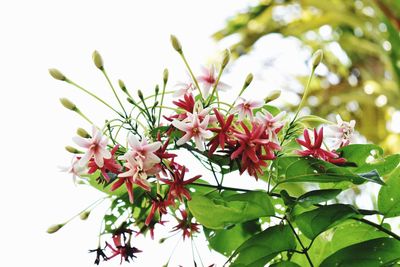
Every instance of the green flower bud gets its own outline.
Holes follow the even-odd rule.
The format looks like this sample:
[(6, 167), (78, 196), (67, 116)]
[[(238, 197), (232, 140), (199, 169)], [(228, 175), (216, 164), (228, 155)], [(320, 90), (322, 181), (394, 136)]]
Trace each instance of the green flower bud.
[(265, 104), (266, 103), (270, 102), (280, 97), (281, 93), (281, 91), (279, 90), (275, 90), (271, 91), (268, 95), (264, 100), (265, 100)]
[(222, 67), (223, 68), (225, 68), (228, 63), (230, 59), (230, 51), (227, 49), (225, 49), (223, 54)]
[(183, 51), (182, 52), (182, 47), (179, 41), (176, 36), (172, 35), (170, 37), (171, 43), (173, 47), (177, 52), (181, 54)]
[(253, 74), (251, 73), (249, 73), (246, 78), (244, 87), (248, 87), (251, 83), (253, 80)]
[(62, 228), (65, 224), (56, 224), (51, 226), (47, 229), (47, 233), (52, 234), (56, 232)]
[(78, 136), (85, 138), (89, 138), (91, 137), (89, 133), (84, 129), (82, 128), (78, 128), (76, 132)]
[(68, 109), (74, 111), (78, 111), (78, 107), (77, 109), (76, 105), (66, 98), (60, 98), (60, 101), (63, 106)]
[(48, 70), (50, 75), (55, 79), (57, 80), (64, 81), (66, 80), (66, 78), (58, 69), (52, 68)]
[(103, 70), (104, 70), (104, 67), (102, 58), (98, 51), (95, 50), (92, 55), (92, 58), (95, 65), (98, 69)]
[(75, 148), (71, 146), (66, 146), (65, 149), (69, 152), (73, 154), (81, 154), (82, 152)]
[(127, 90), (125, 85), (123, 81), (122, 80), (118, 80), (119, 87), (120, 87), (123, 92), (127, 93)]
[(132, 98), (128, 97), (127, 100), (130, 104), (134, 105), (135, 103), (135, 102)]
[(319, 49), (313, 54), (312, 58), (311, 63), (312, 61), (312, 68), (315, 69), (321, 62), (323, 58), (323, 51), (320, 49)]
[(157, 96), (159, 93), (159, 85), (156, 85), (155, 90), (155, 95)]
[(137, 90), (139, 91), (137, 92), (140, 99), (143, 100), (144, 98), (143, 94), (141, 90)]
[(169, 69), (165, 68), (163, 74), (163, 80), (164, 84), (166, 84), (168, 80), (169, 74), (168, 70)]
[(85, 220), (89, 217), (90, 213), (90, 211), (85, 211), (80, 214), (80, 218), (81, 220)]

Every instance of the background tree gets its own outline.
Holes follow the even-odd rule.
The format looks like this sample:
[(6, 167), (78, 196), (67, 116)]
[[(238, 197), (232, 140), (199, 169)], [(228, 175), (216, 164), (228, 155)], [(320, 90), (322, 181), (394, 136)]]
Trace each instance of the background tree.
[[(319, 73), (311, 86), (310, 95), (314, 104), (310, 105), (311, 113), (326, 117), (338, 111), (346, 121), (354, 117), (357, 121), (357, 129), (370, 141), (381, 144), (387, 152), (392, 153), (400, 150), (400, 135), (388, 127), (389, 122), (400, 106), (400, 38), (399, 34), (400, 26), (400, 2), (395, 0), (331, 0), (327, 1), (311, 0), (264, 0), (255, 5), (250, 7), (244, 12), (235, 15), (227, 21), (225, 28), (215, 33), (213, 38), (220, 40), (233, 35), (241, 36), (231, 47), (232, 54), (236, 57), (249, 53), (260, 38), (273, 33), (278, 33), (285, 37), (294, 37), (299, 39), (305, 47), (315, 50), (324, 49), (324, 62), (328, 70), (324, 74)], [(306, 79), (299, 75), (298, 79)]]

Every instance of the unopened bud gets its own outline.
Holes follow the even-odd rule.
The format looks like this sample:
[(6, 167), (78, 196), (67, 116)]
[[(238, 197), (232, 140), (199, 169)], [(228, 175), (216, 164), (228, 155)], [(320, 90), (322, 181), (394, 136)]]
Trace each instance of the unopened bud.
[(69, 152), (73, 154), (81, 154), (82, 152), (75, 148), (71, 146), (66, 146), (65, 149)]
[(78, 107), (77, 109), (76, 105), (66, 98), (60, 98), (60, 101), (63, 106), (68, 109), (74, 111), (78, 111)]
[(65, 224), (56, 224), (51, 226), (47, 229), (47, 233), (52, 234), (56, 232), (62, 228)]
[(143, 94), (141, 90), (137, 90), (139, 91), (137, 92), (140, 99), (143, 100), (144, 98)]
[(132, 98), (128, 97), (127, 100), (130, 104), (134, 105), (135, 103), (135, 102)]
[(323, 51), (320, 49), (319, 49), (313, 54), (312, 58), (311, 63), (312, 61), (312, 68), (315, 69), (321, 62), (323, 58)]
[(164, 84), (166, 84), (168, 80), (169, 74), (169, 73), (168, 69), (164, 69), (163, 74), (163, 80)]
[(159, 103), (159, 101), (156, 101), (153, 106), (153, 108), (157, 107)]
[(159, 241), (160, 244), (164, 243), (167, 239), (168, 238), (161, 238)]
[(159, 85), (156, 85), (155, 90), (155, 95), (157, 96), (159, 93)]
[(80, 218), (81, 220), (85, 220), (89, 217), (90, 213), (90, 211), (85, 211), (80, 214)]
[(272, 90), (264, 100), (265, 102), (266, 103), (270, 102), (280, 97), (281, 93), (281, 91), (279, 90), (274, 90), (273, 91)]
[(253, 80), (253, 74), (251, 73), (249, 73), (246, 78), (244, 87), (248, 87), (251, 83)]
[(95, 65), (98, 69), (103, 70), (104, 68), (103, 61), (101, 56), (97, 50), (95, 50), (92, 55), (92, 58)]
[(126, 87), (123, 81), (122, 80), (118, 80), (119, 87), (120, 87), (122, 91), (126, 93), (127, 91)]
[(173, 47), (178, 53), (182, 53), (183, 51), (182, 52), (182, 47), (179, 41), (176, 36), (172, 35), (170, 37), (171, 43)]
[(89, 133), (84, 129), (82, 128), (78, 128), (76, 132), (78, 136), (85, 138), (89, 138), (91, 137)]
[(55, 79), (57, 80), (64, 81), (66, 80), (66, 78), (58, 69), (52, 68), (48, 70), (50, 75)]
[(230, 51), (227, 49), (225, 49), (223, 54), (223, 58), (221, 66), (223, 67), (221, 68), (225, 68), (225, 67), (228, 63), (230, 59)]

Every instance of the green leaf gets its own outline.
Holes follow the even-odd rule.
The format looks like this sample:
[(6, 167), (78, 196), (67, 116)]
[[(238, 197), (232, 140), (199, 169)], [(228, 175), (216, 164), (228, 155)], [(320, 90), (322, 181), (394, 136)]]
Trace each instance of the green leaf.
[(296, 263), (288, 261), (280, 261), (282, 262), (275, 263), (269, 266), (272, 267), (302, 267)]
[(191, 212), (199, 223), (210, 229), (222, 229), (231, 225), (256, 219), (262, 217), (271, 216), (275, 214), (274, 208), (272, 204), (269, 196), (267, 193), (258, 191), (241, 194), (236, 194), (228, 196), (224, 198), (222, 196), (213, 194), (205, 196), (193, 194), (192, 200), (188, 202), (188, 206)]
[(395, 262), (400, 259), (400, 242), (394, 239), (390, 238), (378, 238), (376, 239), (370, 240), (343, 248), (331, 255), (322, 262), (320, 266), (323, 267), (339, 266), (344, 267), (370, 267), (383, 266), (388, 265)]
[(400, 167), (394, 171), (386, 182), (386, 186), (382, 186), (379, 193), (378, 198), (378, 210), (383, 213), (387, 217), (395, 217), (400, 215)]
[(256, 233), (261, 231), (260, 225), (257, 220), (253, 220), (241, 224), (237, 224), (233, 227), (229, 229), (217, 230), (213, 230), (204, 228), (204, 232), (208, 241), (210, 247), (214, 250), (226, 256), (230, 256), (234, 250)]
[(334, 204), (332, 205), (323, 206), (314, 210), (305, 212), (297, 216), (295, 221), (298, 227), (303, 234), (309, 239), (313, 239), (319, 235), (319, 234), (336, 225), (348, 218), (357, 214), (356, 210), (352, 207), (348, 205), (340, 204)]
[(262, 267), (271, 260), (279, 253), (285, 251), (294, 250), (296, 247), (296, 240), (289, 226), (285, 225), (276, 225), (268, 228), (262, 232), (255, 235), (245, 242), (236, 250), (232, 256), (232, 258), (237, 256), (230, 266), (233, 267)]
[(306, 208), (312, 205), (317, 204), (323, 202), (325, 202), (334, 198), (342, 192), (342, 190), (340, 189), (325, 189), (321, 190), (314, 190), (306, 193), (299, 197), (298, 196), (297, 202), (301, 205)]
[(290, 182), (306, 182), (329, 183), (331, 182), (336, 183), (344, 181), (348, 181), (357, 184), (361, 184), (366, 181), (370, 181), (376, 183), (383, 184), (376, 172), (359, 175), (344, 167), (340, 167), (328, 162), (310, 157), (300, 157), (291, 156), (287, 157), (280, 157), (275, 160), (273, 165), (277, 172), (278, 184)]
[(388, 174), (394, 170), (398, 166), (400, 162), (400, 155), (398, 154), (383, 157), (383, 149), (377, 145), (371, 144), (350, 144), (352, 145), (345, 146), (336, 151), (340, 153), (342, 157), (346, 158), (347, 161), (356, 163), (357, 167), (351, 169), (356, 173), (367, 173), (371, 171), (375, 170), (382, 176)]

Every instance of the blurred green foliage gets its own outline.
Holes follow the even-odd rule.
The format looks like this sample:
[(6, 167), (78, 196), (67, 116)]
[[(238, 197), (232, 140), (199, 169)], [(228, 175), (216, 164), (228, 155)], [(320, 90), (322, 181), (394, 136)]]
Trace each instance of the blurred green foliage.
[[(306, 46), (314, 51), (320, 48), (324, 51), (324, 63), (329, 70), (326, 74), (318, 76), (311, 85), (309, 97), (313, 98), (314, 105), (310, 105), (311, 113), (325, 117), (339, 112), (346, 121), (352, 118), (357, 119), (357, 130), (369, 140), (384, 147), (387, 152), (392, 153), (400, 151), (400, 135), (390, 131), (387, 126), (394, 112), (400, 108), (400, 1), (395, 0), (265, 0), (253, 6), (249, 7), (247, 11), (235, 15), (227, 21), (225, 28), (215, 33), (214, 38), (218, 41), (235, 34), (238, 40), (231, 48), (232, 53), (236, 58), (251, 51), (255, 43), (264, 36), (274, 33), (278, 33), (286, 37), (296, 37)], [(297, 77), (301, 80), (307, 77)]]

